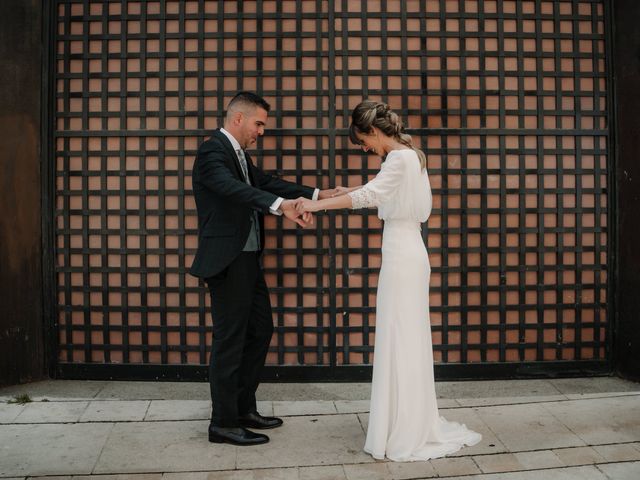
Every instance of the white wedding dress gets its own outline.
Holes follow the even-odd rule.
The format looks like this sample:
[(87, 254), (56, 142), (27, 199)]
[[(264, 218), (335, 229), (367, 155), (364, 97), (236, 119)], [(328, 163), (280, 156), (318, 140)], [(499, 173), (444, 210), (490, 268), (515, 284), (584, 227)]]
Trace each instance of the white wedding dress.
[(426, 460), (452, 454), (464, 446), (477, 444), (482, 437), (461, 424), (447, 421), (439, 415), (435, 391), (432, 346), (429, 318), (429, 289), (430, 267), (428, 256), (421, 234), (420, 224), (428, 219), (432, 206), (431, 190), (426, 170), (422, 170), (416, 152), (408, 148), (389, 152), (377, 176), (360, 189), (350, 193), (354, 208), (378, 207), (379, 218), (384, 220), (382, 248), (382, 262), (377, 293), (375, 349), (369, 423), (364, 450), (375, 458), (402, 461)]

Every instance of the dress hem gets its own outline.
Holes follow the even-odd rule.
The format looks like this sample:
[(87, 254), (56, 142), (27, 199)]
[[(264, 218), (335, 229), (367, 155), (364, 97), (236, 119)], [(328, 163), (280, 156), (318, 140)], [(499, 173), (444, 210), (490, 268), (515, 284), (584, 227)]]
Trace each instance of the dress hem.
[(482, 439), (481, 435), (479, 438), (460, 443), (452, 443), (448, 444), (444, 443), (438, 445), (450, 447), (442, 453), (435, 454), (431, 456), (413, 456), (413, 455), (398, 457), (390, 457), (384, 453), (375, 453), (363, 447), (364, 452), (370, 455), (377, 460), (388, 460), (398, 462), (429, 461), (433, 459), (442, 458), (455, 453), (459, 451), (466, 446), (467, 447), (473, 446), (479, 443)]

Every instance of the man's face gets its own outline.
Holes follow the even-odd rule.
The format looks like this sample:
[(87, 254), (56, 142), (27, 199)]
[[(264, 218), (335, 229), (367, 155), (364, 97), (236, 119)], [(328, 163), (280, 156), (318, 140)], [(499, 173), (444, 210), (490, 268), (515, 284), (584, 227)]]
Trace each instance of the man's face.
[(240, 125), (240, 138), (238, 140), (243, 149), (247, 149), (256, 143), (258, 137), (263, 135), (268, 115), (267, 111), (260, 107), (256, 107), (251, 111), (242, 114)]

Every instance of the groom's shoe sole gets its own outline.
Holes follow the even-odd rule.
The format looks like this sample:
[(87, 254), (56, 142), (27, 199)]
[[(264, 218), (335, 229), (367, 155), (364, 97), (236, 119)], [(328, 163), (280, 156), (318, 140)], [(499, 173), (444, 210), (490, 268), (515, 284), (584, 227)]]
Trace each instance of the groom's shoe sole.
[(265, 435), (257, 435), (258, 438), (246, 439), (244, 440), (240, 439), (236, 440), (228, 436), (220, 435), (215, 433), (209, 432), (208, 438), (210, 443), (220, 443), (218, 444), (226, 443), (238, 446), (248, 446), (259, 445), (264, 444), (269, 442), (269, 438)]

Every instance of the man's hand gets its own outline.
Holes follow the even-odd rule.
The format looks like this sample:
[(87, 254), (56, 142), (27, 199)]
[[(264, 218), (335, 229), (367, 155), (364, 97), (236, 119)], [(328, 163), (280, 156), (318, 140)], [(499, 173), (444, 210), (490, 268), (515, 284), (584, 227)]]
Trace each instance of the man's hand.
[(302, 213), (297, 211), (296, 206), (296, 202), (300, 200), (283, 200), (280, 206), (284, 216), (293, 221), (303, 228), (313, 225), (313, 216), (310, 212)]
[(336, 197), (347, 194), (353, 190), (352, 188), (340, 186), (337, 186), (337, 187), (333, 189), (333, 193), (330, 197)]
[(319, 200), (336, 197), (347, 194), (356, 188), (342, 187), (344, 186), (338, 186), (332, 189), (320, 190), (318, 197)]

